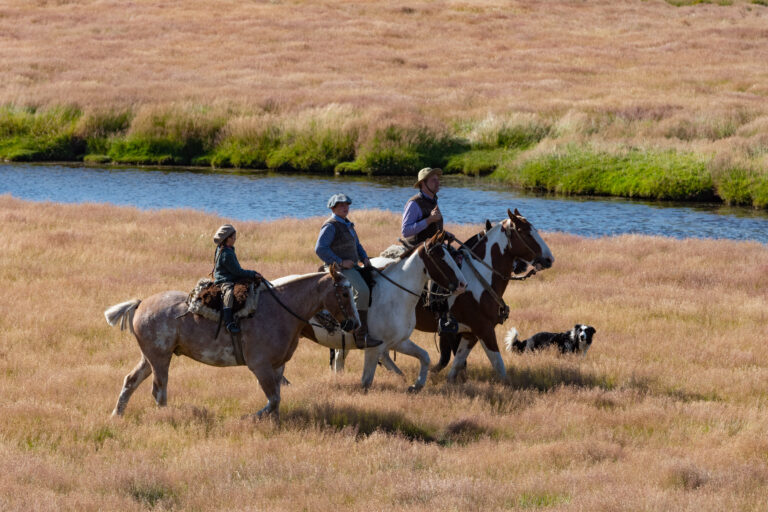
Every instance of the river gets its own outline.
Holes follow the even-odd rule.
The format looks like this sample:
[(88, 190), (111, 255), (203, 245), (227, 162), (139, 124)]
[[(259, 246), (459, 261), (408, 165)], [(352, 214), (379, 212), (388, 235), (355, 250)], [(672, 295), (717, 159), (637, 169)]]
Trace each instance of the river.
[[(135, 206), (143, 209), (188, 208), (206, 211), (237, 220), (270, 220), (286, 217), (327, 216), (326, 201), (334, 193), (343, 192), (353, 198), (353, 209), (381, 209), (400, 213), (405, 202), (415, 191), (411, 186), (413, 179), (399, 177), (363, 178), (221, 172), (181, 169), (148, 170), (133, 168), (98, 168), (81, 166), (0, 164), (0, 193), (27, 200), (72, 203), (93, 202)], [(505, 216), (507, 208), (517, 208), (541, 231), (559, 231), (590, 237), (634, 233), (684, 238), (719, 238), (768, 242), (768, 216), (766, 212), (715, 204), (655, 202), (611, 198), (543, 196), (516, 191), (490, 180), (458, 176), (446, 176), (439, 194), (441, 209), (448, 222), (481, 224), (485, 219), (498, 220)]]

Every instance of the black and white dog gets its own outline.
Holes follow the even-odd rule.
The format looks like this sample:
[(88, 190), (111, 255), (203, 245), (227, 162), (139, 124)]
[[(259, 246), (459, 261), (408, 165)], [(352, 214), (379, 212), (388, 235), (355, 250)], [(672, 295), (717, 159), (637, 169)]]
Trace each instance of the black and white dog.
[(506, 350), (511, 352), (514, 348), (519, 352), (543, 349), (551, 345), (557, 345), (561, 353), (580, 353), (584, 356), (591, 345), (593, 336), (596, 332), (596, 329), (590, 326), (582, 324), (576, 324), (572, 330), (560, 333), (540, 332), (522, 341), (519, 340), (519, 335), (517, 329), (513, 327), (507, 333), (505, 337)]

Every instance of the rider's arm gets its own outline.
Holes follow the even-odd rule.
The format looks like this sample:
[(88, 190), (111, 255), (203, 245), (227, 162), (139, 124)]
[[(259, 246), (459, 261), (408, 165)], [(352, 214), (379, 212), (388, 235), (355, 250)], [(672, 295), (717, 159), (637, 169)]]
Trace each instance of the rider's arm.
[(255, 271), (243, 269), (239, 263), (235, 253), (233, 251), (225, 250), (221, 256), (221, 265), (226, 269), (228, 273), (236, 278), (255, 278), (259, 275)]
[(366, 251), (364, 249), (360, 243), (359, 239), (356, 233), (353, 228), (351, 228), (355, 237), (356, 245), (356, 249), (358, 256), (359, 260), (365, 262), (368, 258)]
[(406, 204), (403, 216), (401, 230), (402, 236), (407, 238), (420, 232), (428, 226), (428, 216), (423, 219), (420, 207), (414, 201), (410, 201)]
[(342, 264), (342, 260), (332, 251), (330, 247), (335, 235), (335, 229), (332, 223), (328, 223), (322, 227), (316, 243), (315, 250), (317, 255), (325, 264), (329, 265), (332, 263)]

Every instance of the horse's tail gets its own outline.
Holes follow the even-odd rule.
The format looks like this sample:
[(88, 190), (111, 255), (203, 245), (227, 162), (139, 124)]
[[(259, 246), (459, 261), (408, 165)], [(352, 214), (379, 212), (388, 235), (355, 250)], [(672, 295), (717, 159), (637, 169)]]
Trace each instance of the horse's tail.
[(124, 302), (113, 306), (107, 309), (104, 313), (106, 320), (110, 326), (115, 326), (120, 321), (120, 329), (125, 330), (127, 324), (132, 334), (136, 335), (136, 334), (133, 328), (133, 319), (136, 308), (140, 305), (141, 301), (140, 299), (136, 299)]
[(513, 328), (509, 329), (504, 339), (507, 352), (512, 352), (513, 347), (518, 340), (519, 334), (516, 328), (512, 327)]

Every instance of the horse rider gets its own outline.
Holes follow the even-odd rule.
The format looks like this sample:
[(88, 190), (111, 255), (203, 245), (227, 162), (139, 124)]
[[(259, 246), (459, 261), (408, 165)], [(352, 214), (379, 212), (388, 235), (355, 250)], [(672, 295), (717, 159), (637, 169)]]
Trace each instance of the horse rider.
[(315, 251), (319, 258), (327, 265), (335, 263), (341, 267), (341, 272), (351, 284), (354, 291), (354, 297), (361, 323), (360, 327), (354, 332), (355, 345), (361, 349), (381, 345), (382, 341), (371, 337), (368, 333), (367, 315), (369, 306), (370, 290), (359, 271), (359, 263), (362, 262), (366, 267), (370, 267), (370, 261), (365, 250), (360, 243), (353, 224), (348, 218), (349, 208), (352, 202), (351, 198), (344, 194), (334, 194), (328, 201), (327, 206), (333, 213), (322, 225), (315, 247)]
[(213, 240), (217, 245), (213, 275), (215, 283), (221, 285), (223, 307), (222, 311), (223, 321), (228, 332), (235, 334), (242, 332), (233, 315), (234, 296), (233, 292), (235, 281), (242, 279), (249, 279), (256, 282), (263, 278), (257, 271), (243, 269), (240, 265), (235, 252), (236, 230), (231, 224), (225, 224), (218, 228)]
[[(426, 167), (419, 171), (414, 188), (419, 189), (419, 193), (411, 197), (405, 205), (402, 221), (401, 232), (404, 239), (409, 245), (416, 245), (424, 242), (443, 229), (443, 218), (438, 205), (438, 194), (442, 169)], [(431, 298), (430, 302), (434, 310), (440, 314), (438, 333), (457, 333), (458, 325), (448, 310), (448, 304), (444, 298), (438, 299)], [(431, 290), (435, 292), (437, 287), (433, 284)]]

